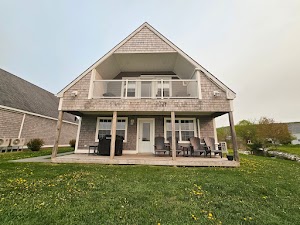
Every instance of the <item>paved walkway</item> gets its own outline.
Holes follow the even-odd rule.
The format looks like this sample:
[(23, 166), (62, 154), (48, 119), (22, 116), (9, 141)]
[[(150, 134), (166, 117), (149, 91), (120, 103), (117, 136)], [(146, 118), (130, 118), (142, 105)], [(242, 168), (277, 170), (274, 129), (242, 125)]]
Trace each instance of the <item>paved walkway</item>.
[[(15, 160), (10, 160), (10, 162), (51, 162), (51, 155), (47, 155), (45, 156), (41, 156), (37, 157), (27, 158)], [(69, 155), (74, 153), (73, 150), (72, 152), (68, 152), (56, 154), (59, 156)]]

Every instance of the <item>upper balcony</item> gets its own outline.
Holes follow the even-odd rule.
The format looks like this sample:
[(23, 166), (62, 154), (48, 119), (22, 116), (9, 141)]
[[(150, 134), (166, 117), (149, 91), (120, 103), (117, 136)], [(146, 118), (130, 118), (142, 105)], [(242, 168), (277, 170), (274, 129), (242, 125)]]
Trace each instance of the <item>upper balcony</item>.
[(178, 79), (124, 79), (122, 80), (94, 80), (93, 85), (92, 98), (95, 99), (200, 99), (199, 85), (198, 80), (194, 79), (184, 79), (186, 80)]

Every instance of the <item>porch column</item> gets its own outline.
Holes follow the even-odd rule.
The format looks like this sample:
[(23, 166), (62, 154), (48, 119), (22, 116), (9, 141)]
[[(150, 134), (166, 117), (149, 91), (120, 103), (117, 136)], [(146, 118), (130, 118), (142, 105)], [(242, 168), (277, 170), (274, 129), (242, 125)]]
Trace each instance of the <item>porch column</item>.
[(171, 113), (171, 117), (172, 133), (172, 143), (170, 143), (172, 151), (172, 160), (176, 160), (176, 140), (175, 125), (175, 113), (173, 110)]
[(230, 126), (232, 141), (233, 147), (234, 157), (235, 161), (239, 161), (238, 147), (237, 142), (236, 134), (234, 125), (233, 114), (231, 110), (229, 113), (228, 111), (229, 119)]
[(114, 158), (115, 150), (116, 134), (117, 118), (117, 112), (115, 111), (114, 110), (113, 115), (111, 129), (111, 139), (110, 154), (110, 159), (113, 159)]
[(62, 120), (64, 112), (61, 110), (59, 110), (57, 125), (56, 129), (55, 140), (52, 152), (52, 154), (51, 158), (55, 158), (57, 156), (58, 146), (61, 130), (62, 124)]

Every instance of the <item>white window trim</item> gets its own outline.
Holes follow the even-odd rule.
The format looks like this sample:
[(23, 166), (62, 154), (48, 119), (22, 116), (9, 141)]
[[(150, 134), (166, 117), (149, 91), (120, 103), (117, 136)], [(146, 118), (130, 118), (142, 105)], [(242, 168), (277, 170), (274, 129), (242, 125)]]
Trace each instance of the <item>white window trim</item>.
[[(110, 119), (112, 120), (114, 118), (110, 117), (97, 117), (96, 131), (95, 134), (95, 142), (99, 142), (98, 138), (99, 124), (100, 120), (103, 119), (105, 120)], [(125, 134), (124, 141), (122, 142), (126, 143), (127, 141), (128, 124), (128, 117), (117, 117), (117, 120), (124, 120), (126, 121), (125, 128)]]
[[(196, 122), (196, 118), (183, 118), (179, 117), (181, 118), (175, 118), (175, 120), (193, 120), (194, 126), (194, 136), (196, 137), (198, 136), (197, 131)], [(166, 140), (167, 137), (166, 132), (167, 134), (167, 130), (166, 127), (167, 129), (166, 122), (167, 120), (171, 120), (171, 118), (169, 118), (165, 117), (164, 120), (164, 137), (167, 142), (167, 138)], [(180, 140), (181, 138), (181, 126), (179, 126), (179, 138)], [(181, 141), (179, 140), (179, 143), (189, 143), (189, 141)]]
[[(129, 98), (133, 99), (140, 98), (141, 98), (141, 83), (137, 82), (136, 81), (135, 90), (135, 96), (129, 97), (128, 98), (126, 90), (125, 92), (125, 97), (124, 94), (124, 90), (126, 86), (128, 89), (128, 82), (131, 81), (135, 81), (139, 80), (141, 81), (145, 80), (149, 81), (153, 80), (151, 85), (152, 89), (152, 96), (148, 98), (155, 98), (157, 97), (153, 94), (156, 93), (158, 89), (158, 86), (156, 82), (170, 81), (169, 82), (169, 88), (168, 86), (169, 92), (169, 96), (172, 96), (172, 76), (166, 75), (142, 75), (138, 77), (122, 77), (123, 82), (122, 83), (122, 91), (121, 96), (126, 99)], [(170, 98), (168, 97), (163, 97), (163, 93), (162, 95), (161, 98)], [(162, 82), (162, 87), (164, 87), (164, 85)]]

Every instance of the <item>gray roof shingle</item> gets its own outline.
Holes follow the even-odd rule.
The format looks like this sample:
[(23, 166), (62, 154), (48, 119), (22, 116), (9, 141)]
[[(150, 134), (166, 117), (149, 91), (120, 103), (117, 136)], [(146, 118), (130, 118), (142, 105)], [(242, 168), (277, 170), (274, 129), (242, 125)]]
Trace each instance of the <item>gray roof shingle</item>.
[[(58, 118), (58, 109), (59, 99), (53, 94), (45, 90), (10, 73), (4, 70), (0, 69), (0, 105), (18, 109), (31, 112), (54, 118)], [(70, 114), (64, 113), (64, 119), (74, 123), (74, 116)]]

